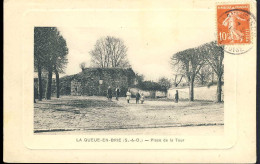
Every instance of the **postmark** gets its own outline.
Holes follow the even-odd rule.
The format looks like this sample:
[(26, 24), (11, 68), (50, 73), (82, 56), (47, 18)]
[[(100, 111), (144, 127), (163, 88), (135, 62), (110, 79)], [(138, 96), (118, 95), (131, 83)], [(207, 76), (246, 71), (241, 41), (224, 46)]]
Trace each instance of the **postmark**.
[(223, 5), (217, 5), (217, 37), (218, 45), (222, 45), (224, 48), (225, 52), (236, 55), (243, 54), (251, 50), (253, 46), (254, 39), (256, 26), (256, 20), (254, 16), (250, 13), (250, 5), (248, 4), (227, 4)]

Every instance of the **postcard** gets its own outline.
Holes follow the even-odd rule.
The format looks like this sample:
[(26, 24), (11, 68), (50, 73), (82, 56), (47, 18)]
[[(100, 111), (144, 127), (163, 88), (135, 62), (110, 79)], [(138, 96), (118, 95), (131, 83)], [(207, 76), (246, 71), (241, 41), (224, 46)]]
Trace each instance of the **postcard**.
[(132, 1), (122, 0), (107, 1), (103, 0), (70, 1), (62, 0), (52, 1), (10, 0), (4, 2), (5, 13), (4, 18), (4, 120), (4, 161), (9, 162), (116, 162), (133, 162), (148, 163), (152, 162), (189, 163), (195, 162), (218, 163), (243, 162), (254, 163), (256, 159), (256, 9), (256, 2), (252, 0), (231, 1), (191, 0), (184, 1), (170, 0), (136, 0)]

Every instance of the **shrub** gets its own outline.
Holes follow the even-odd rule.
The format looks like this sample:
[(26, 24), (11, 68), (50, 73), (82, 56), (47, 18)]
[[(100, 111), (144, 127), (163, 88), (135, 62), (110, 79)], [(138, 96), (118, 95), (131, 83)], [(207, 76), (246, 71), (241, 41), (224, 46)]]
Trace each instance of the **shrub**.
[(149, 91), (157, 91), (155, 90), (161, 91), (165, 91), (165, 88), (164, 88), (159, 84), (155, 82), (149, 81), (146, 81), (142, 82), (135, 86), (138, 88), (142, 90)]

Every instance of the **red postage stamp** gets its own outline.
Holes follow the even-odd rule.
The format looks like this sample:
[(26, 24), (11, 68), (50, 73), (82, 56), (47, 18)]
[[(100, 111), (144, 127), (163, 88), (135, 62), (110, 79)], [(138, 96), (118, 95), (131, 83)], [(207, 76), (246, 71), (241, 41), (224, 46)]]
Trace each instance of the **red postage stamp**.
[(225, 4), (227, 5), (217, 5), (217, 30), (218, 44), (221, 45), (225, 45), (244, 44), (251, 43), (250, 26), (250, 5), (248, 4), (234, 4), (230, 5)]

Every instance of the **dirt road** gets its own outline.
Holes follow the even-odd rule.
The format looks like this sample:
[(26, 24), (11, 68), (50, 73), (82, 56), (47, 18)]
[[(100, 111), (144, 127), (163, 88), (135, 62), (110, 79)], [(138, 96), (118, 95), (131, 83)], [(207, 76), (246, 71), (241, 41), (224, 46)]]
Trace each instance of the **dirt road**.
[[(223, 125), (224, 114), (223, 107), (225, 105), (207, 101), (194, 101), (196, 102), (181, 101), (177, 104), (172, 101), (147, 100), (144, 104), (135, 104), (134, 100), (130, 101), (130, 105), (126, 103), (125, 98), (120, 98), (119, 101), (108, 102), (105, 97), (77, 97), (70, 96), (46, 101), (39, 102), (35, 104), (34, 114), (34, 126), (35, 132), (62, 130), (72, 130), (76, 131), (95, 130), (105, 130), (128, 129), (144, 129), (155, 128), (170, 127), (168, 128), (177, 127), (182, 127), (205, 126), (207, 127), (215, 125)], [(163, 132), (166, 129), (162, 129)]]

